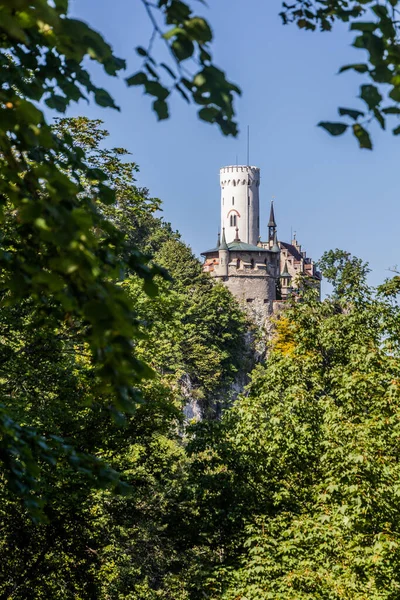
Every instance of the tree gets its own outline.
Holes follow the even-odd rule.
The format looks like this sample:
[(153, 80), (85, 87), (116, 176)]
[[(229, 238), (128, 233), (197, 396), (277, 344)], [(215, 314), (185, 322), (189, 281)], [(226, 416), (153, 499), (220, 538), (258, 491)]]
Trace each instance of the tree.
[[(119, 284), (130, 299), (138, 323), (133, 351), (137, 359), (151, 366), (153, 376), (138, 383), (137, 394), (143, 399), (121, 424), (109, 418), (109, 398), (103, 392), (90, 357), (90, 349), (85, 338), (85, 324), (72, 318), (64, 322), (49, 296), (47, 311), (29, 298), (17, 306), (4, 307), (0, 313), (1, 338), (0, 391), (7, 411), (20, 423), (41, 432), (47, 439), (60, 438), (68, 451), (64, 457), (48, 452), (38, 458), (40, 484), (35, 493), (25, 494), (25, 506), (2, 481), (0, 485), (2, 532), (0, 539), (0, 596), (18, 598), (101, 598), (114, 597), (187, 599), (185, 573), (190, 566), (191, 551), (189, 525), (197, 510), (189, 485), (182, 409), (193, 397), (205, 413), (215, 415), (243, 365), (243, 340), (247, 323), (235, 300), (225, 288), (215, 285), (177, 233), (153, 212), (160, 203), (134, 184), (135, 165), (126, 160), (125, 150), (102, 147), (107, 134), (100, 123), (80, 118), (57, 122), (55, 129), (67, 128), (75, 144), (85, 148), (86, 168), (101, 168), (113, 182), (116, 200), (113, 206), (98, 205), (129, 244), (133, 238), (138, 249), (152, 248), (157, 252), (154, 258), (172, 271), (169, 280), (157, 275), (158, 294), (150, 298), (144, 289), (143, 279), (128, 269)], [(17, 240), (12, 221), (5, 211), (8, 238)], [(89, 194), (93, 184), (80, 171), (80, 183)], [(119, 495), (98, 488), (112, 483)], [(184, 384), (190, 382), (189, 398)], [(100, 241), (105, 232), (96, 231)], [(31, 517), (42, 520), (39, 526)]]
[(365, 265), (347, 253), (336, 251), (324, 256), (321, 263), (330, 266), (334, 256), (336, 282), (352, 282), (353, 288), (337, 286), (334, 298), (318, 302), (313, 290), (306, 291), (302, 301), (290, 304), (276, 323), (276, 331), (268, 361), (254, 371), (248, 391), (224, 416), (215, 434), (196, 435), (194, 443), (198, 481), (202, 482), (202, 497), (208, 498), (207, 523), (212, 517), (212, 511), (221, 508), (217, 526), (220, 531), (220, 561), (212, 560), (202, 569), (209, 574), (202, 579), (202, 590), (211, 598), (260, 600), (279, 597), (298, 598), (396, 598), (400, 584), (400, 540), (397, 525), (400, 508), (398, 488), (399, 473), (400, 371), (398, 338), (400, 315), (393, 286), (387, 285), (377, 294), (365, 286)]
[[(27, 299), (34, 310), (45, 312), (50, 322), (72, 322), (87, 347), (98, 382), (115, 418), (120, 419), (123, 412), (134, 410), (138, 401), (137, 384), (151, 372), (132, 352), (132, 341), (139, 332), (132, 303), (118, 282), (128, 269), (144, 280), (147, 293), (156, 293), (153, 276), (161, 271), (140, 251), (128, 244), (125, 236), (107, 217), (106, 207), (115, 203), (114, 182), (101, 168), (89, 166), (82, 148), (76, 148), (70, 135), (66, 132), (54, 134), (36, 103), (43, 102), (59, 113), (64, 112), (70, 103), (90, 95), (99, 106), (117, 108), (109, 93), (93, 83), (83, 63), (87, 57), (101, 64), (108, 76), (116, 76), (125, 66), (125, 62), (113, 55), (111, 47), (85, 23), (68, 17), (69, 5), (65, 0), (31, 2), (21, 0), (0, 2), (0, 199), (8, 223), (2, 236), (0, 259), (0, 295), (3, 305), (14, 306)], [(195, 55), (200, 69), (193, 78), (179, 78), (172, 87), (201, 106), (200, 117), (218, 124), (225, 133), (234, 134), (232, 100), (238, 91), (212, 63), (208, 48), (212, 37), (207, 22), (195, 16), (185, 3), (162, 1), (157, 10), (168, 26), (172, 26), (167, 42), (178, 68), (188, 58)], [(19, 425), (3, 402), (0, 408), (1, 457), (14, 491), (25, 497), (28, 506), (37, 511), (39, 507), (32, 493), (39, 484), (38, 463), (69, 455), (71, 462), (90, 472), (89, 462), (57, 436), (49, 438), (27, 424)], [(149, 56), (145, 63), (148, 75), (141, 74), (127, 79), (130, 85), (143, 84), (147, 93), (157, 98), (153, 106), (161, 119), (167, 116), (166, 101), (169, 91), (157, 80), (154, 61)], [(164, 64), (163, 69), (173, 77), (170, 67)], [(109, 483), (115, 482), (115, 476), (109, 472)], [(151, 18), (153, 8), (145, 2)], [(104, 471), (99, 467), (97, 476)]]

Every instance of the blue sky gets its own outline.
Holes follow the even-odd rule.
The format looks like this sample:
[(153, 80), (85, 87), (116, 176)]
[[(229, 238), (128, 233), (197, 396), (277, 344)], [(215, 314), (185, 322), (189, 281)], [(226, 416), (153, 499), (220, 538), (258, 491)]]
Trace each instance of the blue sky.
[[(371, 263), (371, 283), (377, 284), (390, 274), (388, 269), (398, 263), (399, 196), (396, 181), (399, 164), (400, 139), (373, 129), (374, 151), (359, 150), (350, 135), (334, 139), (315, 125), (321, 120), (337, 120), (337, 106), (356, 108), (363, 106), (356, 98), (363, 76), (350, 73), (336, 75), (340, 65), (362, 61), (362, 54), (350, 46), (352, 38), (343, 25), (333, 33), (308, 33), (280, 23), (280, 0), (210, 0), (208, 8), (196, 2), (196, 9), (211, 22), (215, 38), (213, 49), (215, 62), (243, 89), (243, 95), (236, 104), (241, 133), (237, 139), (223, 137), (215, 127), (198, 121), (195, 106), (187, 106), (180, 98), (172, 99), (170, 121), (158, 123), (151, 109), (151, 99), (136, 88), (127, 88), (123, 80), (105, 77), (96, 66), (91, 69), (96, 80), (109, 90), (121, 109), (121, 113), (83, 103), (70, 109), (69, 115), (83, 114), (91, 118), (101, 118), (110, 132), (109, 145), (126, 147), (140, 167), (139, 184), (149, 188), (151, 195), (163, 199), (164, 215), (198, 254), (215, 243), (219, 224), (219, 167), (246, 161), (246, 129), (249, 124), (251, 132), (250, 163), (261, 168), (261, 223), (265, 237), (270, 198), (275, 195), (279, 238), (289, 241), (291, 228), (297, 231), (297, 238), (310, 255), (317, 259), (325, 250), (338, 247), (349, 251)], [(141, 65), (133, 47), (139, 44), (146, 46), (150, 28), (140, 0), (76, 0), (72, 5), (74, 15), (88, 22), (103, 34), (118, 55), (127, 59), (129, 76)]]

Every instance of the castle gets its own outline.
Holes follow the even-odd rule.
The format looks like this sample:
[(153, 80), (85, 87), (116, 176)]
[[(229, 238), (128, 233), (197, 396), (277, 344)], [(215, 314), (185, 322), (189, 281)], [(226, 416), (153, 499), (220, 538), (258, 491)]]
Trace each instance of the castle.
[(201, 254), (205, 257), (203, 270), (223, 282), (256, 322), (261, 326), (283, 300), (284, 301), (298, 290), (300, 279), (305, 279), (320, 291), (321, 274), (317, 271), (313, 261), (299, 245), (295, 236), (290, 243), (278, 241), (273, 201), (271, 205), (268, 227), (268, 240), (262, 241), (260, 235), (260, 203), (259, 199), (260, 169), (253, 166), (236, 166), (220, 168), (221, 203), (221, 224), (222, 236), (218, 235), (218, 241), (216, 247)]

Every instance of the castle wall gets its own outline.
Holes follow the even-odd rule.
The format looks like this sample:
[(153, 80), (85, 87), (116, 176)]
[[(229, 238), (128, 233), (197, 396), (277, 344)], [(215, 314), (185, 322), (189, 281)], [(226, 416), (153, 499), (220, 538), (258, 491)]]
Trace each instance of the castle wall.
[(235, 297), (241, 306), (258, 325), (262, 326), (268, 317), (272, 314), (273, 306), (273, 302), (275, 299), (275, 282), (273, 278), (268, 276), (265, 273), (261, 275), (231, 275), (222, 282)]
[(220, 169), (221, 201), (221, 231), (225, 228), (226, 240), (228, 244), (236, 238), (236, 226), (237, 226), (240, 240), (248, 244), (256, 245), (258, 241), (260, 228), (259, 223), (259, 197), (260, 171), (258, 167), (244, 166), (228, 166)]

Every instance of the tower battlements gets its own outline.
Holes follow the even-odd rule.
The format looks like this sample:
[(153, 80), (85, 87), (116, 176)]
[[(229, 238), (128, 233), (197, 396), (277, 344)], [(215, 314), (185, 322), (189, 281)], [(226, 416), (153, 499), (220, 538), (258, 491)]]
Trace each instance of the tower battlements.
[(220, 173), (241, 173), (256, 172), (260, 175), (260, 168), (255, 166), (239, 165), (230, 165), (232, 166), (227, 166), (220, 168)]

